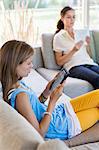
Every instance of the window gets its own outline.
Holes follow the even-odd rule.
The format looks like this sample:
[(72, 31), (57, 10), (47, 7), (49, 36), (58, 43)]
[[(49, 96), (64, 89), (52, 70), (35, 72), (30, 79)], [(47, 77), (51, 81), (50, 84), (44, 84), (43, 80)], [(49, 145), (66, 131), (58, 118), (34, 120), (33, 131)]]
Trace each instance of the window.
[[(97, 14), (99, 9), (99, 0), (90, 0), (89, 5), (88, 4), (88, 0), (40, 0), (0, 0), (0, 20), (1, 18), (0, 25), (0, 45), (1, 45), (6, 41), (12, 39), (16, 39), (25, 41), (32, 45), (39, 44), (41, 43), (41, 34), (46, 32), (50, 33), (51, 31), (53, 34), (56, 30), (56, 26), (57, 22), (60, 18), (60, 11), (64, 6), (68, 5), (74, 8), (76, 13), (76, 17), (75, 28), (81, 28), (88, 27), (88, 25), (92, 28), (98, 28), (99, 20), (99, 18)], [(89, 13), (90, 19), (88, 16)], [(89, 10), (88, 12), (88, 8), (90, 8)]]
[(89, 27), (92, 29), (99, 29), (99, 14), (98, 16), (99, 12), (99, 0), (90, 0), (89, 7)]

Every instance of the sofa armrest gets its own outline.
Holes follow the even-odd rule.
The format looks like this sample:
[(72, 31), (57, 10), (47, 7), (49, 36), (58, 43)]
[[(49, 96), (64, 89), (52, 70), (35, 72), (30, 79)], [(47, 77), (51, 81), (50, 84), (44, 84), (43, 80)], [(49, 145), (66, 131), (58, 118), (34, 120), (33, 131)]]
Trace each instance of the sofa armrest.
[(64, 142), (60, 140), (56, 139), (58, 140), (51, 140), (47, 141), (44, 143), (43, 144), (39, 144), (38, 148), (36, 149), (39, 150), (70, 150), (70, 148), (68, 148)]

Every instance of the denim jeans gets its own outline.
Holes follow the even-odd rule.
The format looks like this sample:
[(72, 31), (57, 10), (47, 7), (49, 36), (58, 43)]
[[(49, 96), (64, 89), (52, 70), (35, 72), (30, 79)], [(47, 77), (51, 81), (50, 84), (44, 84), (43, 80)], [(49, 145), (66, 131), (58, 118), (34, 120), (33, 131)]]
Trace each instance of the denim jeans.
[(92, 84), (95, 89), (99, 89), (99, 66), (91, 65), (82, 65), (73, 67), (69, 70), (70, 74), (70, 77), (78, 78), (84, 80), (85, 80)]

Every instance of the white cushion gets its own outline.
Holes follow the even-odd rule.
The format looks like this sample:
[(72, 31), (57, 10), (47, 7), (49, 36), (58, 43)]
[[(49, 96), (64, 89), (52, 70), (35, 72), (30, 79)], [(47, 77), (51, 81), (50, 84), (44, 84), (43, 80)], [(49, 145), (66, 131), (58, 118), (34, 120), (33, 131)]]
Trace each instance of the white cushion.
[(48, 81), (41, 76), (36, 70), (32, 69), (29, 75), (26, 77), (22, 79), (37, 95), (38, 96), (42, 93), (46, 86), (48, 82)]

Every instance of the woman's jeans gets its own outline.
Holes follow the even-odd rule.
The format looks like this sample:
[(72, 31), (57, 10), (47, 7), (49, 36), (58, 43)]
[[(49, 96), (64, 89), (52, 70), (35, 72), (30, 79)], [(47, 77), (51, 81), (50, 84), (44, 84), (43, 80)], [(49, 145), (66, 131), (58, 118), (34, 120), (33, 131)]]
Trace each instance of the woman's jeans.
[(99, 89), (99, 66), (91, 65), (82, 65), (74, 67), (69, 70), (70, 74), (70, 77), (78, 78), (84, 80), (85, 80), (92, 84), (95, 89)]

